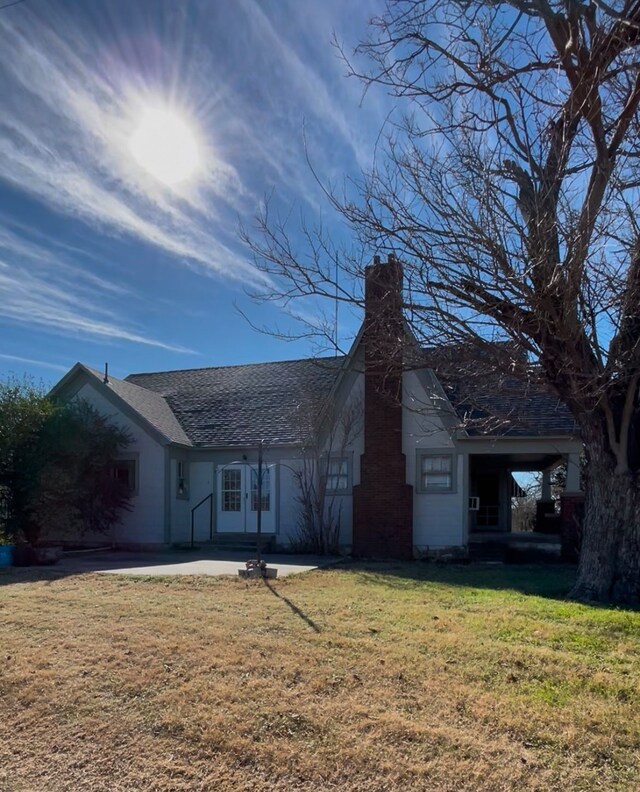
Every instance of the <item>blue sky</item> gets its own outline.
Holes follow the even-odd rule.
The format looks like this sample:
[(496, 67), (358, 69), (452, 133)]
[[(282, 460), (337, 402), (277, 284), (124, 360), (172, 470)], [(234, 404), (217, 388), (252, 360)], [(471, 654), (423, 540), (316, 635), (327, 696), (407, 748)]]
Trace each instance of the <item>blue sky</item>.
[[(28, 373), (51, 384), (78, 359), (99, 369), (107, 360), (115, 377), (132, 372), (195, 367), (301, 357), (313, 353), (310, 341), (283, 342), (255, 332), (236, 310), (236, 303), (259, 325), (288, 327), (290, 319), (274, 306), (255, 307), (243, 291), (260, 282), (238, 235), (239, 224), (250, 225), (266, 195), (272, 194), (274, 208), (292, 217), (292, 231), (303, 217), (312, 224), (321, 218), (337, 239), (346, 232), (327, 207), (305, 159), (305, 135), (313, 165), (325, 181), (338, 185), (371, 164), (375, 142), (391, 106), (385, 96), (372, 92), (362, 101), (362, 85), (344, 76), (345, 68), (331, 44), (333, 31), (349, 50), (366, 34), (367, 19), (379, 9), (378, 0), (317, 0), (302, 3), (294, 0), (104, 0), (78, 1), (29, 0), (0, 12), (0, 377)], [(148, 106), (169, 108), (187, 122), (197, 141), (200, 163), (189, 180), (168, 187), (142, 168), (130, 153), (130, 140)], [(357, 330), (357, 317), (343, 315), (342, 336)]]

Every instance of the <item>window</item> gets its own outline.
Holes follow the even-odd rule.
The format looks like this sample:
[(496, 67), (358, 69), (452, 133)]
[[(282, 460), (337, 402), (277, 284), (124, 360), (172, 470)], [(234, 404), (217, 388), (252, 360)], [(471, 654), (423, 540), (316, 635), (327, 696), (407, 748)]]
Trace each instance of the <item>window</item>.
[(227, 512), (238, 512), (242, 511), (241, 502), (242, 491), (241, 487), (242, 479), (242, 471), (238, 468), (231, 468), (222, 470), (221, 505), (222, 511)]
[(348, 458), (333, 458), (328, 461), (327, 470), (327, 490), (335, 492), (348, 490), (349, 485), (348, 462)]
[[(262, 466), (261, 504), (261, 511), (270, 511), (270, 495), (271, 491), (270, 480), (270, 472), (269, 468)], [(251, 479), (252, 483), (251, 490), (251, 511), (257, 511), (259, 502), (258, 495), (258, 470), (251, 468)]]
[(188, 468), (188, 464), (186, 461), (178, 460), (177, 465), (176, 494), (176, 498), (188, 499), (189, 495)]
[(421, 454), (419, 457), (419, 490), (423, 492), (453, 492), (455, 487), (454, 455), (450, 454), (434, 455), (436, 454)]
[(137, 491), (137, 480), (136, 459), (128, 459), (126, 460), (118, 460), (114, 463), (112, 471), (113, 477), (127, 486), (128, 489), (131, 494), (135, 494)]

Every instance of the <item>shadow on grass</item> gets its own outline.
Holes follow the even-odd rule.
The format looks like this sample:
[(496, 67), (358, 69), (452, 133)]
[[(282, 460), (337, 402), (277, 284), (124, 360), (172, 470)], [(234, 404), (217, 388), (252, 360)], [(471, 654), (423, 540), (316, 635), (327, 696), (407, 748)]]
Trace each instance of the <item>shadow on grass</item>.
[[(343, 565), (346, 570), (359, 575), (364, 583), (370, 582), (398, 590), (408, 590), (424, 588), (431, 584), (474, 590), (508, 591), (555, 600), (569, 602), (568, 594), (575, 580), (577, 569), (576, 565), (556, 563), (503, 564), (462, 563), (440, 564), (426, 561), (404, 562), (382, 561), (352, 561)], [(639, 610), (638, 606), (613, 603), (584, 602), (580, 604), (599, 609), (615, 609), (635, 612)]]
[(21, 583), (52, 582), (63, 578), (108, 571), (117, 571), (121, 569), (125, 575), (128, 570), (152, 566), (157, 567), (187, 561), (205, 560), (207, 556), (198, 552), (182, 553), (174, 552), (142, 553), (131, 551), (123, 551), (107, 548), (64, 554), (60, 560), (52, 564), (33, 564), (0, 568), (0, 586)]
[(423, 561), (410, 562), (376, 561), (353, 561), (341, 565), (346, 571), (358, 574), (365, 582), (369, 580), (379, 585), (401, 590), (421, 588), (431, 583), (473, 589), (516, 591), (523, 594), (561, 600), (565, 600), (577, 574), (575, 565), (541, 563), (537, 564), (440, 564)]
[(79, 574), (78, 572), (74, 572), (58, 569), (54, 565), (46, 566), (13, 567), (0, 569), (0, 587), (10, 585), (43, 582), (51, 583), (57, 580)]
[(274, 596), (283, 601), (290, 609), (293, 613), (301, 619), (314, 631), (319, 634), (321, 631), (317, 624), (298, 607), (285, 596), (279, 592), (272, 586), (267, 578), (262, 578), (264, 584)]

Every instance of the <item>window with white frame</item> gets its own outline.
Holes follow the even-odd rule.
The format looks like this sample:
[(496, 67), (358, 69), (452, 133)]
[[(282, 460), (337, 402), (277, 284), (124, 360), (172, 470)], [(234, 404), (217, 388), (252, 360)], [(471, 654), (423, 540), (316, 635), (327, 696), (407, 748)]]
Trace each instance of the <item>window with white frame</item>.
[(188, 463), (182, 460), (177, 460), (176, 492), (176, 498), (188, 499), (189, 495), (188, 467)]
[(419, 470), (420, 474), (419, 489), (424, 492), (453, 492), (455, 483), (454, 470), (454, 454), (421, 454), (419, 458)]
[(349, 479), (348, 458), (344, 457), (332, 458), (328, 460), (327, 467), (327, 491), (336, 492), (344, 491), (348, 490), (349, 484)]

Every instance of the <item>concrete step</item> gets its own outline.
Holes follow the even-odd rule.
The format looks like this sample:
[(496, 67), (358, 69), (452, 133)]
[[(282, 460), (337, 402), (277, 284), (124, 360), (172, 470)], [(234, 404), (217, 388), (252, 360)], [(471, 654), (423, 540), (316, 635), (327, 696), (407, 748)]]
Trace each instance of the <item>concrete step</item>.
[[(257, 544), (257, 539), (255, 534), (239, 534), (223, 533), (221, 534), (215, 534), (210, 541), (197, 543), (202, 547), (207, 547), (215, 549), (224, 550), (255, 551)], [(275, 543), (275, 536), (267, 534), (261, 537), (261, 550), (264, 552), (269, 552), (273, 550)]]
[(489, 542), (485, 541), (480, 543), (469, 543), (469, 557), (471, 561), (486, 563), (489, 562), (505, 562), (507, 553), (505, 544), (497, 542)]
[(506, 558), (507, 563), (527, 563), (550, 562), (559, 562), (561, 559), (561, 545), (558, 543), (533, 543), (524, 542), (520, 543), (512, 543), (507, 547)]
[(481, 562), (531, 563), (542, 562), (552, 562), (560, 560), (561, 554), (561, 545), (557, 542), (513, 541), (507, 542), (470, 542), (469, 547), (469, 557), (472, 561)]
[(494, 544), (499, 543), (506, 544), (510, 544), (514, 543), (519, 545), (524, 543), (547, 544), (557, 544), (561, 542), (560, 534), (544, 534), (537, 532), (503, 532), (489, 531), (485, 532), (475, 531), (470, 534), (470, 544), (478, 544), (485, 543)]

